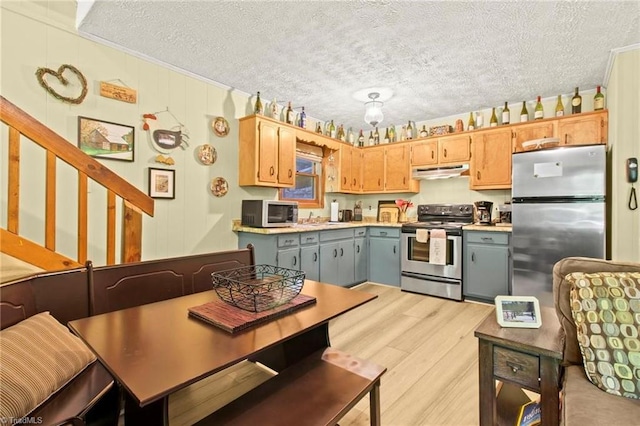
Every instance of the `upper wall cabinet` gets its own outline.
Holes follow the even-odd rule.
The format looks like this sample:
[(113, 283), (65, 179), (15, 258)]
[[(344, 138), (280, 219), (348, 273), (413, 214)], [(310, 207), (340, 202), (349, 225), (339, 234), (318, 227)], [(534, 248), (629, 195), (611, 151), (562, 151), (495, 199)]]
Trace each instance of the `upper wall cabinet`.
[(518, 125), (511, 127), (513, 134), (513, 152), (520, 152), (524, 151), (522, 143), (527, 141), (536, 140), (554, 137), (557, 133), (557, 120), (547, 119), (544, 120), (536, 121), (529, 123), (518, 124)]
[(426, 166), (438, 164), (438, 140), (423, 140), (412, 143), (411, 148), (411, 166)]
[(607, 111), (597, 111), (599, 112), (587, 113), (563, 118), (558, 121), (558, 131), (557, 136), (559, 137), (561, 145), (603, 144), (607, 144), (608, 122), (608, 116)]
[(296, 137), (295, 130), (288, 126), (279, 124), (275, 121), (264, 117), (251, 116), (240, 119), (239, 144), (239, 158), (241, 158), (239, 170), (239, 186), (248, 186), (293, 187), (295, 182), (295, 165)]
[(454, 134), (449, 136), (443, 136), (438, 138), (438, 164), (459, 164), (468, 162), (470, 158), (470, 152), (471, 138), (469, 134), (461, 135)]
[(494, 129), (478, 131), (473, 134), (471, 159), (470, 166), (470, 189), (480, 190), (489, 189), (503, 189), (511, 187), (511, 162), (512, 130), (508, 128), (492, 128)]

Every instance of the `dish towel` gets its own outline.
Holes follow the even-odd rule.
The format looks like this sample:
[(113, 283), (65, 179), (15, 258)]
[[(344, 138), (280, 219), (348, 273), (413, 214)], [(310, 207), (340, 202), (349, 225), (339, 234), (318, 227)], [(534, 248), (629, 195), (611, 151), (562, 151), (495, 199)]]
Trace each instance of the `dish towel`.
[(443, 229), (432, 229), (430, 232), (429, 261), (430, 264), (444, 265), (446, 264), (447, 242), (446, 231)]
[(420, 243), (427, 243), (429, 238), (429, 230), (427, 229), (417, 229), (416, 232), (416, 241)]

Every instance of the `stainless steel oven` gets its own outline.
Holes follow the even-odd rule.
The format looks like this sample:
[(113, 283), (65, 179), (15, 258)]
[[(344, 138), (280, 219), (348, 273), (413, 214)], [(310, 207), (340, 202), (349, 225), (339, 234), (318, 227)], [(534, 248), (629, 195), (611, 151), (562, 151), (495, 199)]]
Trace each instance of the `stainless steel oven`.
[[(473, 212), (472, 205), (422, 205), (418, 206), (418, 222), (403, 225), (401, 239), (401, 289), (408, 291), (447, 298), (455, 300), (462, 300), (462, 226), (473, 222)], [(445, 265), (432, 262), (430, 254), (430, 239), (425, 242), (418, 241), (417, 234), (419, 229), (426, 229), (429, 233), (434, 229), (444, 229), (446, 233)]]

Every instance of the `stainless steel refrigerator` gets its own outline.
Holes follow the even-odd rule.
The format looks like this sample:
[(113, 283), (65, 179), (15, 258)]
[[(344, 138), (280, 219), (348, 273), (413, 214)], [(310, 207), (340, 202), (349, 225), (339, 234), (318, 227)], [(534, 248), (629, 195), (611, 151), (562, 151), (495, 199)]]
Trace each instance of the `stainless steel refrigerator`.
[(606, 258), (606, 149), (604, 145), (562, 147), (512, 154), (512, 218), (513, 268), (512, 295), (530, 295), (538, 298), (541, 305), (553, 306), (552, 289), (552, 268), (557, 261), (567, 256), (580, 256)]

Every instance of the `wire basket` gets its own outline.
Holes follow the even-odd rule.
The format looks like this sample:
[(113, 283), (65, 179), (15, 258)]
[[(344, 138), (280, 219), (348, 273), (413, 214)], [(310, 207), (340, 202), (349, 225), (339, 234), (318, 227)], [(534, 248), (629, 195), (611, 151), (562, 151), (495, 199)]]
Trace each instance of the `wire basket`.
[(211, 273), (214, 288), (219, 297), (226, 302), (241, 309), (253, 312), (259, 312), (274, 308), (290, 301), (298, 295), (303, 287), (305, 276), (304, 271), (295, 270), (269, 265), (262, 264), (243, 267)]

